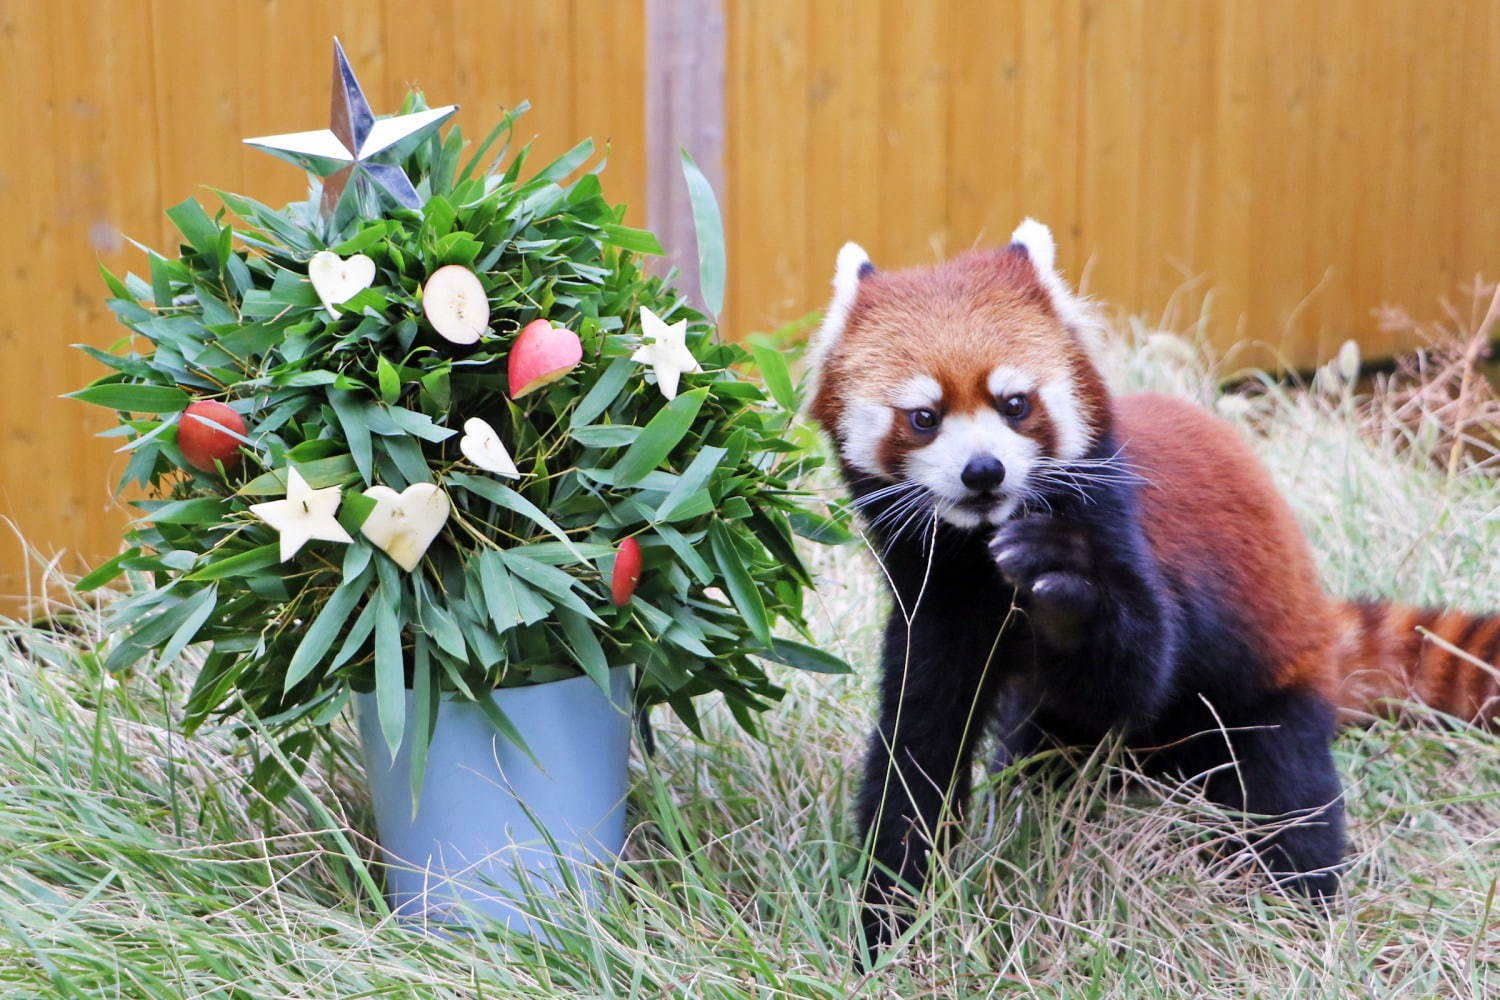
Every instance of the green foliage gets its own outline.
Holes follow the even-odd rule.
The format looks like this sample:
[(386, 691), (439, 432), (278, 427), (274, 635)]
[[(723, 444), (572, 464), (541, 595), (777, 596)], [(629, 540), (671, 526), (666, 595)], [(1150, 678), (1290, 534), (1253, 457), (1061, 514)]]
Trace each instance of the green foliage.
[[(117, 638), (106, 665), (123, 671), (151, 652), (168, 661), (191, 642), (209, 646), (186, 707), (190, 729), (218, 714), (245, 710), (271, 728), (328, 725), (353, 691), (376, 690), (384, 733), (394, 745), (409, 732), (401, 691), (410, 686), (430, 704), (446, 691), (472, 698), (496, 687), (533, 684), (627, 664), (637, 668), (639, 703), (669, 702), (693, 725), (692, 698), (719, 691), (745, 726), (782, 694), (761, 666), (761, 656), (813, 670), (840, 670), (839, 660), (771, 635), (777, 621), (803, 631), (803, 591), (811, 579), (792, 546), (793, 532), (833, 538), (839, 527), (809, 505), (792, 480), (816, 462), (789, 460), (790, 384), (778, 357), (770, 380), (775, 399), (741, 374), (754, 360), (739, 346), (723, 343), (667, 280), (645, 273), (639, 255), (661, 252), (652, 234), (622, 226), (623, 209), (604, 200), (597, 171), (569, 180), (594, 154), (588, 141), (525, 178), (529, 147), (480, 166), (514, 123), (509, 115), (460, 170), (463, 141), (455, 130), (417, 150), (406, 164), (426, 207), (344, 222), (322, 220), (313, 200), (274, 210), (245, 196), (219, 193), (228, 210), (212, 218), (191, 199), (167, 212), (184, 237), (177, 257), (149, 254), (149, 279), (105, 275), (114, 314), (133, 333), (111, 353), (89, 352), (113, 371), (74, 395), (118, 411), (129, 462), (121, 485), (147, 488), (126, 552), (88, 577), (90, 587), (130, 572), (141, 586), (112, 608)], [(376, 483), (402, 490), (418, 481), (438, 484), (452, 503), (452, 517), (415, 572), (407, 574), (357, 532), (372, 505), (361, 492)], [(284, 494), (291, 466), (314, 488), (343, 487), (341, 518), (354, 544), (311, 542), (287, 563), (279, 562), (276, 533), (248, 508)], [(438, 336), (422, 317), (422, 286), (433, 270), (452, 263), (472, 268), (489, 294), (491, 330), (476, 346), (459, 348)], [(506, 396), (506, 357), (519, 329), (539, 316), (578, 333), (584, 362), (564, 378), (515, 402)], [(219, 399), (243, 415), (248, 429), (237, 466), (223, 474), (187, 467), (176, 444), (180, 410), (192, 399)], [(688, 345), (703, 367), (669, 403), (632, 354), (642, 306), (689, 327)], [(330, 317), (307, 278), (308, 259), (323, 249), (371, 257), (377, 277)], [(524, 474), (508, 483), (474, 468), (458, 452), (458, 428), (471, 416), (493, 424)], [(613, 553), (626, 536), (639, 539), (645, 559), (639, 589), (624, 608), (608, 601)], [(723, 247), (721, 233), (700, 234), (700, 245)]]

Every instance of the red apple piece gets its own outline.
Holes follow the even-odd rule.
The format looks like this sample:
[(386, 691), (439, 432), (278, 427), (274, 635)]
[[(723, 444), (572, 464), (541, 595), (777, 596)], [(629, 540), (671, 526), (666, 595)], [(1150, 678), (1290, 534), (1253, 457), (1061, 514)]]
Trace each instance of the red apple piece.
[(546, 319), (538, 319), (528, 324), (520, 333), (510, 351), (508, 358), (508, 378), (510, 398), (517, 399), (538, 388), (560, 379), (580, 363), (583, 351), (581, 342), (577, 334), (567, 328), (553, 327)]
[(623, 540), (619, 545), (612, 574), (611, 585), (612, 603), (618, 606), (624, 606), (629, 602), (635, 590), (641, 574), (642, 562), (641, 548), (637, 540), (632, 537)]
[(199, 401), (191, 404), (183, 411), (178, 428), (178, 445), (186, 461), (194, 467), (207, 472), (216, 471), (216, 460), (227, 469), (233, 468), (240, 460), (240, 441), (226, 430), (243, 437), (247, 428), (240, 415), (224, 403), (213, 401)]

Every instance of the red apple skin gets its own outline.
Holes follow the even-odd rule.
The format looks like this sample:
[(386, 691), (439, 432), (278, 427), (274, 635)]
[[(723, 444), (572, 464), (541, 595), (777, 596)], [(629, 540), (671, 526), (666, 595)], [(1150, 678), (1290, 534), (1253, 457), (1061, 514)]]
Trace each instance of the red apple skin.
[(553, 327), (546, 319), (537, 319), (528, 324), (519, 334), (508, 355), (508, 382), (511, 399), (518, 399), (534, 390), (559, 379), (578, 365), (582, 358), (582, 344), (576, 333), (563, 327)]
[(218, 424), (243, 436), (247, 428), (241, 416), (224, 403), (213, 401), (199, 401), (191, 404), (184, 410), (178, 426), (178, 445), (186, 461), (195, 468), (208, 472), (216, 472), (216, 459), (226, 470), (236, 466), (240, 459), (240, 441), (219, 429), (194, 417), (200, 417)]
[(619, 546), (614, 566), (611, 583), (612, 603), (617, 606), (624, 606), (629, 602), (635, 590), (641, 574), (642, 562), (641, 548), (638, 541), (632, 537), (622, 541)]

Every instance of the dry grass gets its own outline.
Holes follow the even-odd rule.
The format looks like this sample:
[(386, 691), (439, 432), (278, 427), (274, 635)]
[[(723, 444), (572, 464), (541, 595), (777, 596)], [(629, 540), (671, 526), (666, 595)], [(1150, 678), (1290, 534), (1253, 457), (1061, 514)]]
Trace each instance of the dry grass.
[[(1500, 738), (1470, 729), (1378, 727), (1341, 736), (1336, 751), (1349, 788), (1352, 865), (1345, 894), (1329, 919), (1262, 891), (1249, 862), (1203, 850), (1226, 817), (1181, 789), (1155, 786), (1122, 797), (1106, 790), (1129, 762), (1108, 752), (1084, 762), (1080, 780), (1052, 789), (1000, 774), (984, 785), (968, 836), (928, 891), (924, 917), (910, 944), (874, 974), (858, 976), (847, 962), (855, 909), (849, 876), (858, 861), (846, 812), (871, 703), (873, 653), (884, 600), (867, 554), (855, 547), (817, 552), (819, 636), (861, 667), (850, 677), (789, 676), (790, 695), (767, 719), (768, 742), (750, 743), (723, 713), (708, 712), (709, 743), (664, 724), (657, 758), (635, 763), (630, 854), (599, 913), (567, 900), (537, 906), (556, 929), (549, 943), (498, 933), (451, 938), (424, 936), (383, 920), (361, 881), (370, 817), (347, 746), (317, 762), (310, 784), (273, 809), (256, 800), (245, 781), (255, 755), (223, 730), (184, 740), (173, 729), (192, 663), (114, 683), (99, 671), (108, 640), (87, 608), (71, 613), (60, 631), (9, 623), (0, 637), (0, 987), (14, 996), (809, 997), (1480, 997), (1500, 995)], [(1309, 529), (1331, 589), (1500, 609), (1500, 491), (1466, 454), (1450, 474), (1438, 442), (1399, 426), (1370, 437), (1367, 410), (1348, 392), (1294, 395), (1277, 389), (1218, 399), (1214, 372), (1185, 340), (1138, 332), (1110, 358), (1117, 385), (1162, 387), (1202, 401), (1247, 428)]]
[(1379, 328), (1413, 337), (1422, 345), (1415, 352), (1400, 359), (1391, 376), (1378, 378), (1366, 406), (1368, 427), (1376, 434), (1388, 433), (1392, 427), (1420, 439), (1433, 437), (1432, 456), (1450, 476), (1456, 475), (1464, 458), (1494, 474), (1500, 470), (1500, 394), (1486, 376), (1486, 368), (1494, 362), (1494, 340), (1500, 321), (1500, 283), (1488, 286), (1476, 278), (1465, 312), (1445, 302), (1443, 319), (1422, 323), (1400, 309), (1386, 308), (1378, 313)]

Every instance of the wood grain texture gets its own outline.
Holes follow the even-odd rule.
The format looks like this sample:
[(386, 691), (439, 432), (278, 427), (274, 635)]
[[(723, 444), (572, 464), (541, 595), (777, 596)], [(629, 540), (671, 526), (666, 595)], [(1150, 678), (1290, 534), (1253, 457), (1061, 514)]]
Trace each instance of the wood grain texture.
[(725, 216), (729, 277), (725, 314), (736, 318), (727, 331), (736, 336), (782, 322), (817, 307), (808, 301), (804, 284), (811, 270), (804, 238), (809, 210), (810, 101), (808, 36), (810, 12), (816, 8), (799, 0), (758, 0), (726, 4), (727, 42), (725, 84), (728, 178)]
[(1248, 340), (1234, 355), (1241, 363), (1309, 365), (1354, 336), (1372, 356), (1410, 345), (1376, 328), (1371, 309), (1392, 303), (1429, 316), (1479, 273), (1500, 274), (1500, 213), (1492, 210), (1500, 175), (1500, 5), (1490, 0), (1269, 0), (928, 0), (922, 2), (821, 0), (797, 8), (756, 0), (729, 0), (730, 156), (730, 336), (789, 321), (825, 304), (833, 254), (847, 238), (863, 243), (879, 266), (901, 267), (1005, 239), (1020, 217), (1032, 214), (1053, 226), (1064, 272), (1111, 305), (1184, 330), (1209, 309), (1208, 335), (1220, 347)]
[(665, 264), (685, 275), (684, 289), (696, 308), (706, 309), (697, 281), (698, 253), (691, 202), (682, 171), (681, 152), (686, 149), (716, 192), (723, 192), (725, 127), (724, 70), (725, 25), (722, 0), (647, 0), (647, 58), (645, 64), (648, 166), (647, 221), (666, 252)]
[[(247, 136), (325, 127), (328, 117), (332, 35), (339, 36), (377, 114), (394, 111), (409, 85), (424, 88), (433, 103), (461, 103), (457, 121), (471, 138), (485, 134), (504, 108), (529, 98), (536, 109), (521, 120), (520, 139), (536, 136), (537, 166), (589, 135), (611, 146), (605, 189), (612, 200), (644, 206), (643, 0), (444, 0), (428, 3), (251, 0), (226, 6), (174, 0), (51, 0), (0, 0), (0, 85), (10, 97), (0, 115), (0, 218), (6, 226), (0, 250), (0, 509), (42, 556), (64, 553), (61, 565), (72, 573), (116, 551), (128, 513), (111, 492), (123, 465), (96, 433), (111, 425), (108, 413), (59, 397), (102, 372), (71, 343), (108, 347), (124, 333), (107, 312), (97, 265), (144, 273), (145, 259), (126, 239), (167, 250), (173, 245), (163, 209), (192, 195), (215, 207), (208, 185), (242, 191), (274, 205), (305, 195), (307, 179), (295, 168), (241, 145)], [(37, 576), (12, 533), (0, 525), (0, 607), (16, 608), (15, 596), (37, 588)]]
[[(823, 306), (838, 245), (855, 238), (888, 268), (1002, 242), (1024, 214), (1052, 225), (1066, 275), (1114, 306), (1187, 328), (1211, 291), (1209, 335), (1219, 346), (1253, 340), (1236, 358), (1307, 365), (1352, 335), (1374, 356), (1406, 345), (1376, 328), (1369, 311), (1388, 302), (1428, 316), (1477, 274), (1500, 275), (1500, 58), (1500, 4), (1490, 0), (923, 0), (725, 0), (725, 209), (730, 245), (726, 330), (732, 337), (776, 326)], [(117, 338), (94, 267), (144, 269), (128, 238), (169, 247), (164, 208), (213, 184), (279, 203), (302, 195), (306, 180), (292, 167), (240, 145), (244, 136), (319, 127), (327, 120), (330, 35), (339, 34), (378, 112), (392, 110), (410, 84), (463, 107), (458, 120), (472, 136), (524, 97), (537, 106), (520, 127), (540, 162), (588, 135), (610, 145), (606, 190), (645, 222), (645, 0), (435, 0), (418, 6), (393, 0), (253, 0), (226, 6), (171, 0), (0, 0), (0, 81), (14, 97), (0, 113), (0, 350), (0, 508), (44, 554), (66, 550), (73, 570), (114, 550), (125, 515), (110, 494), (120, 465), (92, 434), (109, 425), (106, 414), (56, 398), (99, 372), (71, 343), (109, 344)], [(19, 545), (0, 541), (0, 595), (25, 588)]]

